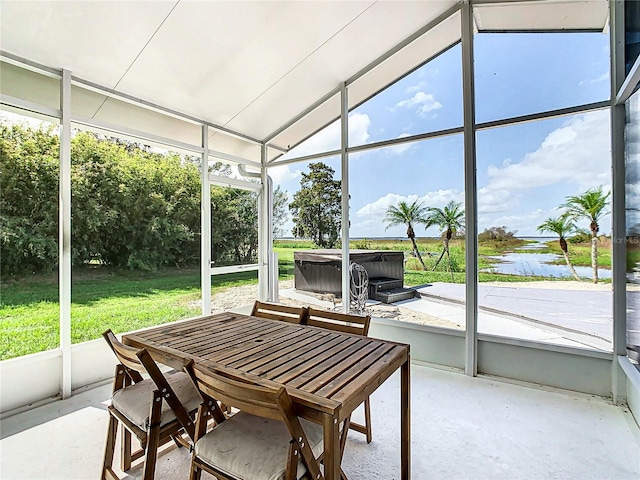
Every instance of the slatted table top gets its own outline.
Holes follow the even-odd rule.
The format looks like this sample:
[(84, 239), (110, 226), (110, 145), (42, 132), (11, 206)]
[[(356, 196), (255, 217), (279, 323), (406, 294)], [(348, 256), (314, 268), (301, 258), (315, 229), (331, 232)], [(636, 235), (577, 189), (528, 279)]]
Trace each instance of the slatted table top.
[(232, 313), (223, 313), (166, 325), (123, 336), (124, 343), (139, 348), (146, 348), (156, 360), (180, 368), (189, 358), (200, 364), (215, 363), (282, 384), (302, 407), (301, 414), (311, 419), (318, 418), (313, 412), (333, 412), (341, 420), (345, 418), (399, 367), (408, 360), (408, 345), (331, 331), (316, 327), (297, 325)]

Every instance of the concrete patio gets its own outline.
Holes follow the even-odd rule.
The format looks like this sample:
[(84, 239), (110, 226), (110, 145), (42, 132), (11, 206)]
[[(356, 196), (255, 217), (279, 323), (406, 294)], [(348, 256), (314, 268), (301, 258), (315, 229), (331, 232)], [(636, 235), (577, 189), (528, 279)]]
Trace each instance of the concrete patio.
[[(548, 389), (540, 389), (501, 382), (487, 377), (473, 378), (455, 372), (414, 365), (412, 371), (412, 479), (589, 479), (634, 480), (640, 477), (640, 431), (628, 409), (611, 404), (603, 398)], [(104, 385), (76, 395), (68, 400), (58, 401), (2, 420), (0, 447), (0, 476), (4, 479), (99, 479), (107, 423), (107, 406), (111, 385)], [(392, 479), (399, 476), (399, 377), (396, 373), (372, 396), (373, 442), (367, 446), (362, 435), (350, 432), (343, 468), (351, 480)], [(183, 449), (170, 448), (160, 456), (156, 479), (187, 479), (190, 455)], [(134, 467), (126, 478), (140, 478), (142, 469)]]
[[(551, 344), (594, 349), (609, 353), (612, 349), (611, 291), (585, 293), (560, 288), (556, 290), (520, 287), (514, 288), (506, 284), (498, 287), (479, 286), (482, 302), (478, 317), (478, 332), (487, 334), (531, 340)], [(418, 297), (393, 303), (394, 306), (442, 319), (459, 329), (464, 330), (466, 323), (464, 284), (436, 283), (425, 286), (417, 287)], [(308, 293), (290, 288), (280, 291), (280, 297), (307, 305), (312, 304), (329, 309), (336, 308), (331, 302)], [(374, 300), (367, 300), (367, 309), (381, 302)], [(522, 315), (521, 311), (526, 311), (528, 316)], [(368, 312), (375, 318), (375, 312)], [(637, 296), (640, 292), (631, 292)]]

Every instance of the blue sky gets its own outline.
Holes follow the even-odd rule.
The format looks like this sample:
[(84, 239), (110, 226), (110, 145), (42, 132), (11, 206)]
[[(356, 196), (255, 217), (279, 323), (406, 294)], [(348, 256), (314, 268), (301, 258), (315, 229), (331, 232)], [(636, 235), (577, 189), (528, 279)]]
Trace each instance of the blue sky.
[[(610, 144), (608, 111), (601, 111), (481, 131), (477, 134), (477, 167), (479, 227), (505, 226), (521, 235), (539, 235), (535, 227), (550, 216), (558, 216), (557, 206), (569, 195), (578, 194), (591, 187), (610, 186)], [(475, 36), (476, 120), (482, 122), (604, 100), (609, 98), (609, 38), (605, 33), (577, 34), (480, 34)], [(384, 214), (390, 205), (419, 198), (428, 206), (441, 207), (451, 200), (464, 202), (463, 149), (462, 134), (351, 155), (350, 172), (351, 237), (405, 236), (404, 227), (385, 229)], [(350, 113), (349, 128), (350, 146), (462, 126), (461, 48), (459, 44), (404, 78)], [(339, 144), (339, 126), (334, 124), (299, 146), (294, 153), (301, 155), (337, 148)], [(300, 171), (308, 171), (306, 164), (292, 164), (268, 170), (269, 174), (291, 195), (299, 189)], [(435, 236), (440, 233), (433, 227), (428, 230), (418, 227), (418, 236)], [(340, 177), (339, 158), (324, 160), (336, 170), (336, 178)], [(610, 231), (610, 214), (600, 223), (603, 234)]]

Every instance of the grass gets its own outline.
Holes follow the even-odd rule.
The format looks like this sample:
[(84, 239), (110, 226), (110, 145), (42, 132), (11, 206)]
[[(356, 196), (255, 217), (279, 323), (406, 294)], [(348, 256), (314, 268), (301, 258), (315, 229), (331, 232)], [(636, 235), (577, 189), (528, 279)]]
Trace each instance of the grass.
[[(86, 269), (75, 269), (73, 275), (71, 317), (73, 344), (97, 338), (108, 328), (118, 333), (155, 325), (200, 314), (200, 268), (173, 268), (151, 273), (126, 271), (94, 266)], [(0, 308), (0, 360), (59, 347), (59, 327), (58, 282), (56, 276), (36, 275), (7, 281), (1, 285)], [(427, 271), (423, 271), (416, 258), (407, 256), (404, 285), (416, 286), (436, 282), (452, 282), (452, 277), (446, 256), (435, 271), (431, 271), (442, 249), (442, 240), (421, 238), (417, 242), (419, 250), (423, 253)], [(274, 250), (278, 255), (280, 279), (292, 279), (294, 271), (294, 250), (313, 248), (311, 241), (281, 241), (275, 241)], [(516, 250), (523, 245), (523, 240), (483, 242), (479, 245), (479, 269), (489, 269), (496, 261), (486, 257)], [(363, 240), (350, 241), (350, 249), (394, 250), (411, 253), (412, 247), (410, 240)], [(257, 283), (256, 272), (243, 272), (212, 277), (212, 294), (233, 286)], [(453, 239), (450, 244), (451, 259), (454, 268), (453, 283), (465, 283), (464, 239)], [(520, 282), (549, 279), (544, 277), (506, 275), (481, 271), (479, 281)], [(590, 245), (569, 245), (574, 263), (590, 265)], [(610, 266), (610, 250), (601, 244), (599, 259), (601, 266)], [(560, 253), (557, 241), (547, 243), (547, 248), (536, 252)], [(635, 262), (640, 261), (640, 248), (631, 252)]]
[[(104, 268), (74, 272), (72, 289), (71, 318), (72, 343), (76, 343), (98, 338), (105, 329), (110, 328), (117, 333), (134, 330), (200, 314), (200, 279), (199, 268), (183, 269), (169, 269), (154, 273), (120, 271)], [(59, 347), (59, 321), (58, 288), (56, 277), (40, 277), (21, 278), (2, 285), (2, 299), (0, 303), (0, 360)], [(212, 294), (233, 286), (258, 282), (254, 272), (244, 272), (212, 277)]]
[[(569, 243), (568, 246), (569, 258), (574, 266), (591, 266), (591, 242), (575, 244)], [(609, 240), (600, 238), (598, 244), (598, 263), (599, 267), (607, 268), (611, 268), (611, 245)], [(559, 255), (558, 259), (549, 263), (558, 264), (566, 264), (558, 240), (546, 242), (546, 247), (535, 251), (537, 253), (551, 253)]]

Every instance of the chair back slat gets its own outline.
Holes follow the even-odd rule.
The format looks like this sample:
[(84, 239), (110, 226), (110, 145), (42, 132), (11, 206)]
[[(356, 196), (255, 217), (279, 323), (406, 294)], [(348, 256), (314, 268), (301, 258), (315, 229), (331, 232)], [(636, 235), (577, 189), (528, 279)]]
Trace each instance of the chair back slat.
[(362, 316), (329, 311), (309, 307), (307, 313), (306, 324), (312, 326), (320, 327), (336, 331), (358, 335), (367, 336), (370, 324), (371, 316)]
[(194, 425), (189, 414), (179, 399), (177, 395), (156, 363), (146, 349), (140, 349), (136, 354), (138, 358), (145, 368), (151, 379), (155, 384), (159, 391), (163, 392), (163, 397), (172, 410), (179, 421), (191, 439), (193, 440), (195, 435)]
[(303, 323), (306, 316), (306, 307), (298, 307), (272, 303), (267, 302), (255, 301), (251, 314), (253, 316), (274, 320), (284, 321), (289, 323), (298, 324)]
[(214, 401), (220, 401), (227, 405), (239, 408), (242, 412), (266, 418), (283, 421), (291, 436), (288, 469), (285, 474), (285, 478), (289, 479), (296, 478), (297, 459), (290, 457), (294, 450), (298, 450), (301, 459), (308, 471), (308, 478), (324, 480), (324, 476), (313, 453), (306, 434), (294, 410), (292, 401), (284, 387), (275, 383), (246, 374), (240, 375), (235, 371), (219, 365), (197, 365), (191, 360), (185, 368), (204, 398), (208, 397)]
[[(109, 415), (109, 423), (101, 479), (120, 479), (113, 469), (117, 432), (119, 425), (123, 436), (120, 444), (121, 452), (121, 470), (125, 472), (131, 469), (133, 461), (144, 457), (143, 474), (144, 479), (153, 479), (159, 447), (172, 439), (179, 446), (194, 445), (182, 437), (185, 432), (193, 443), (196, 437), (194, 417), (188, 412), (175, 392), (174, 387), (184, 394), (184, 399), (192, 408), (197, 398), (195, 389), (191, 391), (184, 390), (184, 373), (170, 378), (164, 375), (147, 349), (138, 349), (122, 344), (110, 329), (103, 333), (103, 337), (120, 363), (116, 367), (111, 406), (107, 408)], [(141, 448), (136, 453), (132, 452), (132, 433), (139, 440)], [(176, 418), (162, 415), (165, 401), (169, 405)], [(139, 414), (145, 410), (149, 413), (145, 420)], [(144, 380), (141, 373), (149, 374), (150, 379)], [(171, 378), (177, 379), (172, 387)], [(151, 390), (147, 386), (156, 386)]]
[(137, 356), (138, 349), (124, 345), (119, 341), (110, 329), (103, 333), (103, 336), (121, 364), (128, 368), (138, 372), (146, 372), (145, 368), (142, 364)]
[(259, 379), (253, 381), (236, 375), (223, 367), (210, 367), (189, 363), (185, 368), (199, 390), (207, 396), (229, 406), (235, 407), (250, 414), (273, 419), (282, 420), (282, 416), (278, 403), (278, 397), (284, 387), (269, 384)]

